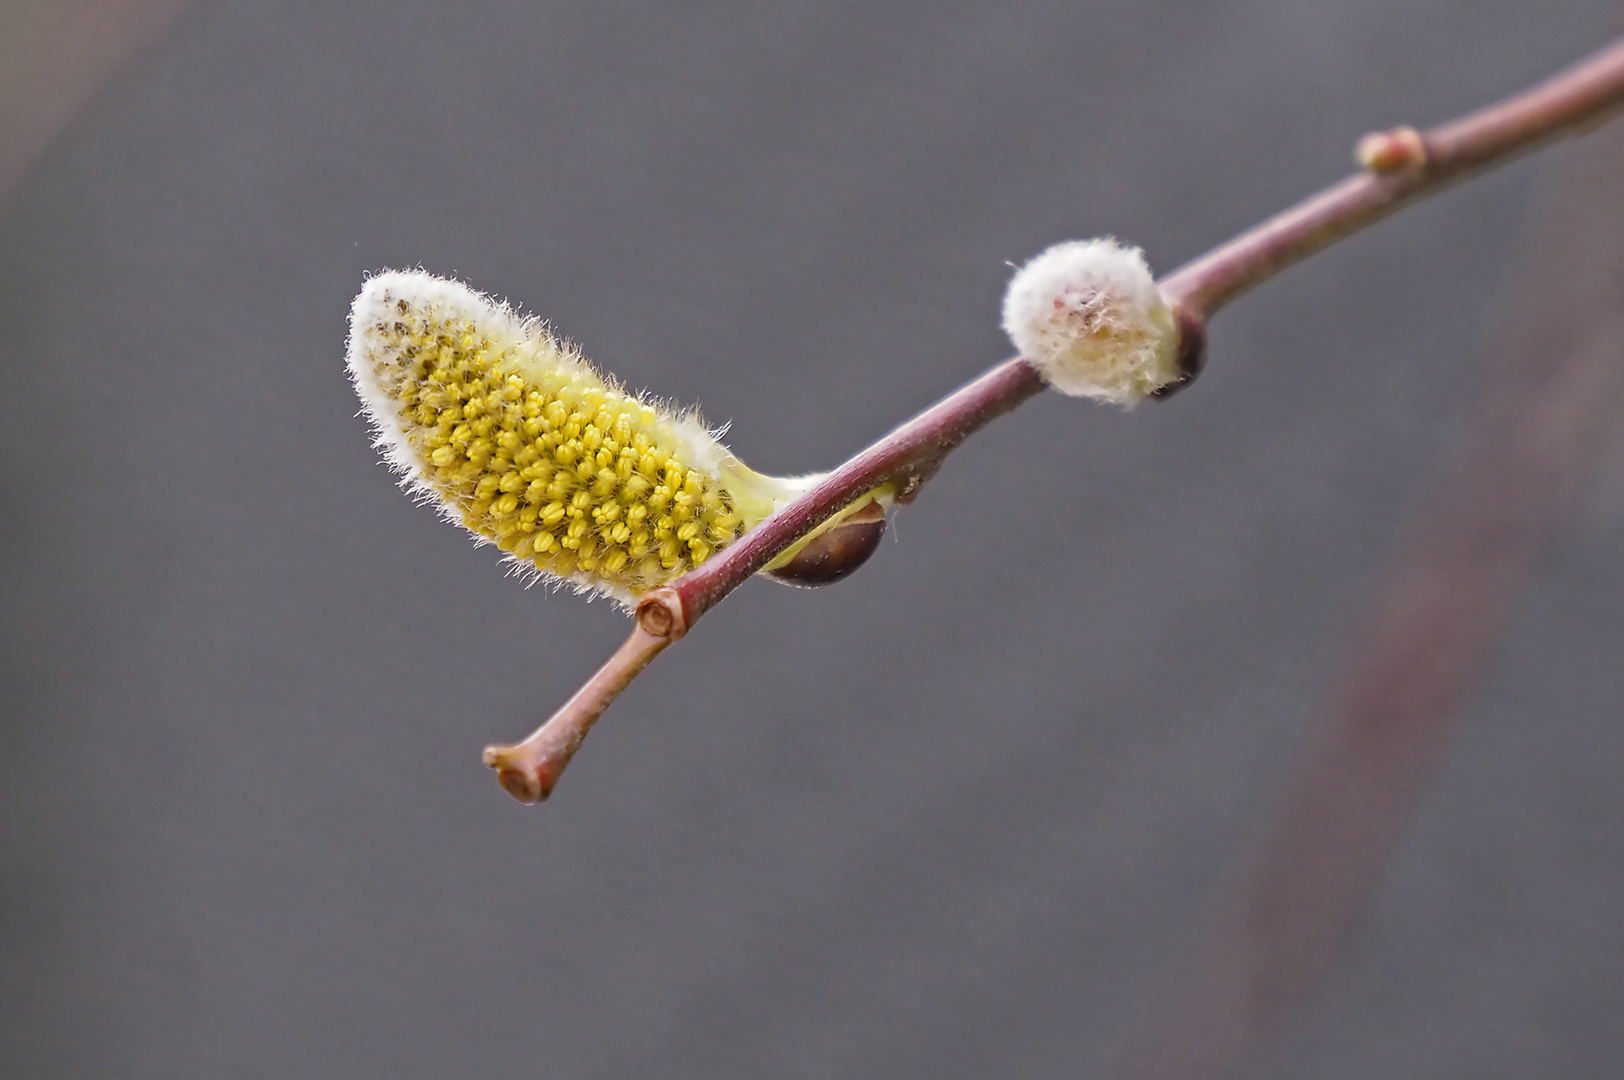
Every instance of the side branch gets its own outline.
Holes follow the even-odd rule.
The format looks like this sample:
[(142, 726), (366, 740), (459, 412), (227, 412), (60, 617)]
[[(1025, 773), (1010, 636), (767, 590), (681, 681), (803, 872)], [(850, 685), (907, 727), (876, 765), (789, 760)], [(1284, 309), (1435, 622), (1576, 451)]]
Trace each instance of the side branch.
[(652, 590), (639, 602), (631, 635), (588, 682), (545, 723), (519, 744), (487, 746), (483, 755), (484, 764), (497, 770), (499, 784), (520, 802), (535, 803), (545, 800), (594, 724), (613, 701), (657, 655), (687, 632), (680, 601), (671, 589), (664, 587)]
[(1179, 981), (1160, 991), (1128, 1053), (1109, 1075), (1120, 1080), (1190, 1080), (1258, 1070), (1267, 1045), (1314, 1000), (1381, 881), (1382, 872), (1445, 754), (1469, 690), (1490, 660), (1541, 551), (1574, 505), (1624, 406), (1624, 234), (1615, 225), (1624, 219), (1624, 130), (1613, 130), (1573, 154), (1544, 198), (1544, 219), (1496, 317), (1476, 403), (1465, 412), (1452, 456), (1414, 513), (1349, 643), (1339, 676), (1328, 689), (1276, 808)]

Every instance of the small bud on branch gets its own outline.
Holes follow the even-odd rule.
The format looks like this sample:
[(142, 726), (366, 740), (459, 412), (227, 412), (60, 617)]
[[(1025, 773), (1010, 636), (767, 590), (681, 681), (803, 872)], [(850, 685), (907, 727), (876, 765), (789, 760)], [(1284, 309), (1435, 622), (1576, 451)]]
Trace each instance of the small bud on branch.
[(1387, 174), (1426, 167), (1428, 155), (1423, 137), (1413, 127), (1403, 126), (1384, 132), (1373, 133), (1365, 136), (1356, 144), (1355, 159), (1363, 167), (1373, 173)]
[(884, 508), (878, 500), (870, 499), (833, 520), (825, 527), (815, 532), (790, 557), (770, 563), (763, 573), (777, 581), (800, 587), (815, 587), (841, 580), (861, 567), (875, 551), (885, 532), (886, 520)]

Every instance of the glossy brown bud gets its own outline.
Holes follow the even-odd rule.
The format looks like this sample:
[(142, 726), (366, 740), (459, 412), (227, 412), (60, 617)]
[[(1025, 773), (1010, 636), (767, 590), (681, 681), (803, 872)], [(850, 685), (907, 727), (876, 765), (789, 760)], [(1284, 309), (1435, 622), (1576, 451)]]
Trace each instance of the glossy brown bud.
[(787, 585), (809, 588), (830, 584), (846, 577), (866, 562), (878, 547), (886, 526), (885, 510), (877, 501), (871, 499), (862, 507), (814, 538), (783, 565), (764, 571), (767, 576)]
[(1181, 377), (1176, 381), (1160, 387), (1150, 395), (1153, 399), (1164, 400), (1188, 386), (1203, 371), (1206, 361), (1206, 335), (1203, 321), (1180, 306), (1175, 306), (1175, 314), (1179, 335), (1176, 363)]

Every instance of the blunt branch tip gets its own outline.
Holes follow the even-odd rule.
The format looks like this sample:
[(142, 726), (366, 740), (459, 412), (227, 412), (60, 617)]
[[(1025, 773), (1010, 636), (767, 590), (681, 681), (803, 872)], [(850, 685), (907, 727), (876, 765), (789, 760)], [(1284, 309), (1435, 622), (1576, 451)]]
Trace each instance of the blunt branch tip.
[(562, 770), (549, 760), (525, 761), (521, 746), (491, 746), (484, 748), (483, 763), (496, 770), (499, 785), (519, 802), (532, 805), (546, 800), (551, 793)]
[(514, 768), (498, 769), (498, 781), (502, 788), (521, 803), (534, 804), (544, 801), (551, 792), (541, 783), (539, 775)]

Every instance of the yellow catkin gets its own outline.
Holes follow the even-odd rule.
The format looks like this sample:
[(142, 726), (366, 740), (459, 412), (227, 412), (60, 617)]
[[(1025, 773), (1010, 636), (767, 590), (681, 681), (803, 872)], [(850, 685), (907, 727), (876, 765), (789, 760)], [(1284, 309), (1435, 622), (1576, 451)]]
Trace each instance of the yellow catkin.
[(432, 497), (446, 515), (512, 556), (521, 566), (626, 601), (683, 573), (725, 547), (805, 484), (760, 476), (741, 466), (697, 421), (630, 394), (596, 372), (573, 346), (560, 341), (536, 320), (527, 320), (464, 285), (423, 273), (390, 271), (370, 278), (352, 308), (348, 366), (387, 457), (413, 488)]

